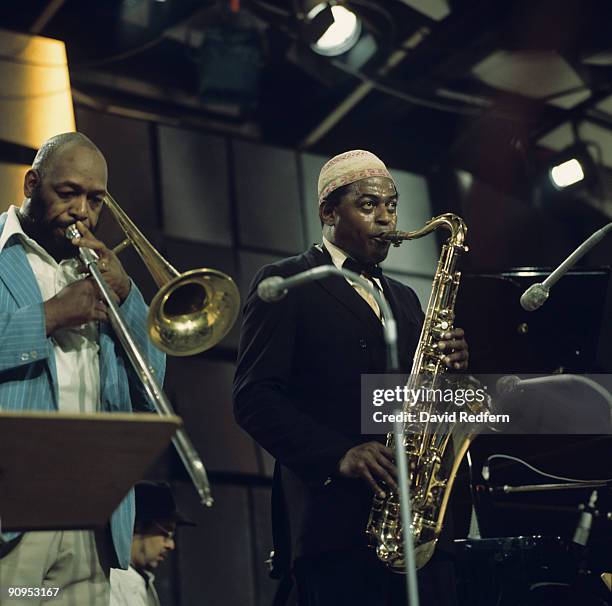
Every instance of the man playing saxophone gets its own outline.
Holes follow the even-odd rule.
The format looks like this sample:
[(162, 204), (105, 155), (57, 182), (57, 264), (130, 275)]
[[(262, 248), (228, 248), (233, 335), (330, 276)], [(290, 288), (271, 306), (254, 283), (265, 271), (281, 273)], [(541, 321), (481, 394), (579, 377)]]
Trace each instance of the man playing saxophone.
[[(321, 170), (318, 186), (322, 241), (303, 254), (263, 267), (255, 277), (245, 306), (234, 390), (236, 421), (276, 458), (272, 503), (276, 575), (294, 578), (300, 606), (405, 604), (404, 579), (388, 570), (368, 547), (365, 531), (374, 493), (382, 497), (387, 486), (395, 491), (397, 474), (393, 452), (383, 444), (384, 436), (362, 436), (360, 426), (360, 375), (385, 372), (385, 353), (379, 307), (366, 289), (337, 277), (304, 285), (273, 305), (259, 301), (256, 286), (272, 274), (287, 277), (320, 265), (333, 264), (359, 273), (380, 290), (392, 308), (399, 329), (400, 372), (409, 372), (424, 316), (414, 290), (384, 275), (378, 265), (388, 254), (389, 242), (381, 236), (397, 227), (398, 194), (394, 181), (382, 161), (369, 152), (355, 149), (332, 158)], [(419, 574), (422, 604), (456, 604), (452, 567), (438, 553)], [(447, 332), (438, 345), (448, 368), (459, 370), (467, 368), (468, 350), (461, 328)]]
[[(126, 273), (117, 257), (94, 236), (107, 186), (107, 166), (103, 154), (87, 137), (78, 133), (65, 133), (51, 138), (42, 145), (24, 179), (25, 198), (20, 209), (13, 206), (0, 216), (0, 409), (12, 411), (91, 413), (98, 411), (130, 412), (134, 406), (149, 409), (150, 405), (107, 320), (107, 309), (93, 280), (85, 276), (78, 258), (79, 246), (94, 249), (99, 256), (98, 266), (119, 304), (123, 318), (133, 329), (134, 337), (159, 380), (163, 380), (165, 356), (151, 345), (146, 330), (147, 308), (138, 289)], [(110, 567), (128, 568), (134, 516), (134, 501), (131, 492), (114, 512), (106, 528), (95, 531), (34, 532), (22, 534), (6, 533), (0, 536), (0, 589), (14, 586), (59, 589), (54, 604), (86, 604), (93, 606), (108, 605)], [(64, 233), (69, 225), (76, 225), (81, 237), (69, 241)], [(20, 603), (36, 604), (42, 600), (19, 598)], [(44, 507), (44, 494), (32, 507)], [(0, 603), (13, 603), (4, 593)]]

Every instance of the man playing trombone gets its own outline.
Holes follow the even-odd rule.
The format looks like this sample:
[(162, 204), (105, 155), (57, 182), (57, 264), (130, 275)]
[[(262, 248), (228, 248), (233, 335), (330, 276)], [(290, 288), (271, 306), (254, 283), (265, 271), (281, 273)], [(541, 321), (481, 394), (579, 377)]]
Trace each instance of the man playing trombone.
[[(94, 236), (107, 186), (107, 166), (102, 152), (81, 133), (65, 133), (51, 138), (42, 145), (24, 179), (24, 200), (20, 209), (13, 206), (0, 216), (0, 410), (93, 413), (97, 411), (128, 412), (137, 407), (147, 409), (151, 407), (108, 322), (107, 308), (93, 279), (86, 276), (78, 257), (79, 247), (91, 248), (99, 255), (98, 266), (120, 307), (122, 316), (133, 332), (133, 336), (159, 381), (163, 380), (166, 357), (149, 342), (146, 327), (147, 307), (138, 289), (126, 273), (116, 255)], [(61, 589), (56, 604), (108, 605), (109, 599), (109, 575), (111, 567), (128, 568), (134, 513), (134, 494), (130, 493), (115, 511), (105, 529), (98, 531), (39, 532), (22, 534), (6, 533), (0, 537), (0, 586), (57, 587)], [(69, 225), (75, 225), (82, 236), (69, 241), (65, 235)]]

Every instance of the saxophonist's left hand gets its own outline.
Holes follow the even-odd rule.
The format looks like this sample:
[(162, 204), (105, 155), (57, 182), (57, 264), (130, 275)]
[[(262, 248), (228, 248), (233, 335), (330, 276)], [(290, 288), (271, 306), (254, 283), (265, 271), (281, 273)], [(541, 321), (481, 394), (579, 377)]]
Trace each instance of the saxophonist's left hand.
[(468, 345), (464, 337), (464, 330), (460, 328), (456, 328), (451, 331), (445, 333), (442, 340), (438, 342), (438, 348), (441, 353), (445, 354), (444, 362), (447, 367), (452, 370), (464, 370), (468, 368), (468, 360), (469, 356)]

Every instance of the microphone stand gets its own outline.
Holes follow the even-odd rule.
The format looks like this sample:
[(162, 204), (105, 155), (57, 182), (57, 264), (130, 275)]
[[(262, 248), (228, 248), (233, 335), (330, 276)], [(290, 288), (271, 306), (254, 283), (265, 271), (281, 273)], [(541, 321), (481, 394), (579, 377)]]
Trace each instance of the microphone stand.
[(612, 222), (608, 224), (596, 231), (575, 250), (541, 283), (536, 283), (530, 286), (523, 294), (520, 299), (521, 306), (527, 311), (533, 311), (541, 306), (548, 299), (550, 288), (589, 251), (612, 230)]
[(398, 484), (400, 500), (400, 513), (403, 532), (404, 554), (404, 564), (408, 602), (408, 606), (419, 606), (418, 583), (416, 569), (415, 553), (411, 529), (412, 512), (411, 508), (410, 489), (408, 481), (409, 474), (407, 458), (404, 446), (403, 423), (397, 419), (394, 424), (396, 460), (398, 469)]
[(589, 377), (581, 375), (569, 374), (561, 374), (559, 375), (550, 375), (528, 379), (520, 379), (520, 377), (509, 375), (500, 378), (497, 382), (497, 391), (499, 396), (511, 395), (513, 393), (529, 388), (537, 388), (542, 386), (561, 385), (565, 384), (569, 385), (578, 383), (586, 386), (603, 398), (609, 406), (610, 422), (612, 426), (612, 394), (604, 387)]
[(576, 489), (612, 487), (612, 480), (595, 480), (591, 481), (560, 483), (544, 484), (522, 485), (513, 485), (491, 486), (488, 492), (493, 492), (506, 494), (521, 493), (526, 493), (542, 491), (574, 490)]

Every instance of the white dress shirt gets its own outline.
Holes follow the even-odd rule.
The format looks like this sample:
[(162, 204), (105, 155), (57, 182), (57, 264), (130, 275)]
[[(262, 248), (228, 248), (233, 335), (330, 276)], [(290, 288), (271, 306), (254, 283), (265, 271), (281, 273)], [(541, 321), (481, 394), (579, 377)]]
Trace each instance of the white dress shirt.
[(126, 570), (112, 568), (110, 576), (111, 593), (109, 606), (160, 606), (159, 598), (154, 586), (154, 575), (146, 570), (143, 574), (147, 575), (147, 580), (137, 571), (131, 566)]
[[(333, 244), (323, 236), (323, 244), (329, 253), (336, 268), (341, 269), (348, 256), (343, 250)], [(358, 284), (346, 278), (347, 281), (368, 304), (373, 310), (378, 318), (382, 321), (379, 306), (375, 298), (368, 291)], [(378, 278), (371, 278), (364, 275), (361, 276), (377, 288), (383, 297), (383, 290), (381, 282)]]
[[(83, 413), (96, 412), (100, 407), (99, 340), (98, 322), (90, 322), (79, 327), (56, 330), (51, 337), (53, 343), (57, 374), (60, 412), (71, 413)], [(0, 251), (12, 235), (19, 237), (25, 249), (27, 257), (41, 292), (43, 302), (52, 298), (68, 285), (85, 277), (79, 270), (80, 262), (75, 258), (63, 260), (58, 264), (52, 256), (23, 231), (16, 207), (11, 206), (8, 210), (6, 223), (0, 239)]]

